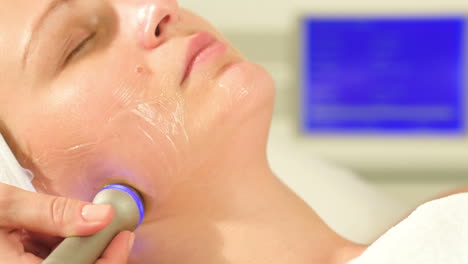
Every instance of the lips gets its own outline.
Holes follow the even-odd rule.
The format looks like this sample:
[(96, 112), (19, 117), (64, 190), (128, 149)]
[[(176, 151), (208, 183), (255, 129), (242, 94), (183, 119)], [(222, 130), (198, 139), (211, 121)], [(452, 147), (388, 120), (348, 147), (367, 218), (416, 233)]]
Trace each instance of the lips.
[(215, 37), (210, 34), (205, 32), (201, 32), (193, 36), (189, 41), (188, 47), (186, 52), (185, 67), (184, 76), (182, 82), (186, 79), (191, 72), (195, 63), (198, 61), (198, 57), (205, 51), (209, 49), (215, 44), (219, 43)]

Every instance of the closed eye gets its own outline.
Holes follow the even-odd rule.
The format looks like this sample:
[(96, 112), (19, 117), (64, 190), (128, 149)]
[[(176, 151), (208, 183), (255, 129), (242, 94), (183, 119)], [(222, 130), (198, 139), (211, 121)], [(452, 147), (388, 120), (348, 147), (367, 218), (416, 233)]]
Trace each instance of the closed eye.
[(78, 44), (67, 56), (64, 62), (64, 65), (66, 65), (85, 48), (90, 41), (96, 36), (96, 33), (92, 33), (94, 34), (91, 34)]

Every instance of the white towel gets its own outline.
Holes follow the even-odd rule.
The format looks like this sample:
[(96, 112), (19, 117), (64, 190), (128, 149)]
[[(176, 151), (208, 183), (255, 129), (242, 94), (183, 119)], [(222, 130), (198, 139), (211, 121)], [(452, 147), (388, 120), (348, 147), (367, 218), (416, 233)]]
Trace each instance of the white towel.
[(421, 206), (411, 215), (405, 220), (386, 233), (373, 244), (359, 257), (348, 264), (463, 264), (468, 263), (468, 193), (463, 193), (427, 203)]
[(21, 166), (13, 154), (8, 145), (0, 133), (0, 182), (3, 183), (15, 186), (22, 189), (34, 192), (36, 191), (31, 182), (32, 178), (32, 173)]

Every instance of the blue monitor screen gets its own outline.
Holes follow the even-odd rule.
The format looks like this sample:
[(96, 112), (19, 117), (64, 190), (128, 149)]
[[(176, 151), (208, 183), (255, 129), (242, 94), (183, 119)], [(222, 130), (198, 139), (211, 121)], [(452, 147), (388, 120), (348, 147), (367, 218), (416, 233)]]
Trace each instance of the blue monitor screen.
[(465, 17), (378, 17), (374, 18), (352, 17), (347, 18), (329, 17), (305, 17), (301, 24), (302, 39), (301, 56), (301, 127), (306, 134), (323, 133), (333, 133), (424, 134), (463, 134), (465, 130), (464, 84), (465, 74)]

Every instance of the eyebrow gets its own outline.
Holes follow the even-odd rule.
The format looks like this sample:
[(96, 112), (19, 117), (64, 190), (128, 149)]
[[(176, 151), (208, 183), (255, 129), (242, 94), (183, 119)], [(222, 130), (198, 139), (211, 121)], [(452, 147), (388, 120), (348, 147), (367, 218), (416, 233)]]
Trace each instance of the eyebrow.
[(30, 55), (33, 42), (37, 39), (37, 33), (39, 30), (44, 24), (48, 17), (57, 10), (61, 6), (69, 1), (70, 0), (51, 0), (49, 4), (47, 6), (45, 10), (32, 25), (32, 29), (29, 37), (25, 46), (22, 58), (22, 68), (24, 69), (28, 60), (29, 56)]

